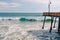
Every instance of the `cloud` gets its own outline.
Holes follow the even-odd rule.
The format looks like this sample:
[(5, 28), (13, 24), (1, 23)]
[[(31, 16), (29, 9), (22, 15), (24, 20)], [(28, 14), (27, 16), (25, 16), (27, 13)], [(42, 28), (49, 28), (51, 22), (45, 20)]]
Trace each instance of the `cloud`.
[[(48, 5), (49, 1), (50, 0), (21, 0), (24, 2), (36, 3), (37, 4), (38, 3), (39, 4), (43, 4)], [(59, 5), (60, 4), (60, 0), (51, 0), (52, 5)]]
[(21, 5), (22, 4), (14, 3), (8, 3), (7, 7), (8, 6), (9, 6), (13, 8), (20, 7)]
[(0, 6), (3, 5), (1, 6), (6, 5), (8, 4), (5, 2), (0, 2)]
[(47, 0), (23, 0), (29, 2), (41, 3), (47, 3), (49, 1)]
[[(7, 10), (7, 11), (13, 10), (13, 11), (26, 11), (26, 12), (29, 11), (32, 12), (32, 11), (37, 11), (38, 13), (39, 11), (47, 11), (48, 9), (49, 0), (13, 0), (11, 2), (6, 2), (6, 1), (2, 2), (0, 1), (0, 10)], [(55, 11), (56, 10), (56, 11), (60, 11), (59, 7), (60, 7), (60, 0), (51, 0), (51, 11)], [(57, 9), (57, 10), (56, 9)]]
[(40, 3), (44, 4), (48, 4), (49, 0), (13, 0), (13, 2), (19, 2), (17, 3), (21, 2), (28, 3), (33, 3), (40, 4)]
[(49, 1), (47, 0), (23, 0), (26, 2), (37, 3), (48, 4)]
[(1, 10), (3, 8), (16, 8), (21, 6), (21, 4), (16, 3), (12, 3), (4, 2), (0, 2), (0, 6)]

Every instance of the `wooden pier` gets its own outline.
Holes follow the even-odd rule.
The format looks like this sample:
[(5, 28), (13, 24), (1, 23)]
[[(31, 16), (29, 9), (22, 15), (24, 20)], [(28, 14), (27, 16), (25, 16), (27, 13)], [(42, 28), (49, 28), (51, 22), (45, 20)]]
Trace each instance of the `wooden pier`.
[(60, 32), (60, 16), (60, 12), (44, 12), (43, 15), (44, 16), (56, 17), (58, 17), (59, 19), (58, 28), (58, 32)]
[(45, 12), (44, 11), (43, 16), (51, 16), (56, 17), (60, 17), (60, 12)]

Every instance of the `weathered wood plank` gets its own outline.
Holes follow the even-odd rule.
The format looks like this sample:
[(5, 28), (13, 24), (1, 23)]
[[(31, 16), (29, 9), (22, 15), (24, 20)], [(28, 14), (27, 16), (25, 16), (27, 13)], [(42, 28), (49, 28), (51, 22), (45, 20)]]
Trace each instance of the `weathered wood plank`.
[(55, 16), (60, 17), (60, 12), (45, 12), (44, 11), (43, 16)]

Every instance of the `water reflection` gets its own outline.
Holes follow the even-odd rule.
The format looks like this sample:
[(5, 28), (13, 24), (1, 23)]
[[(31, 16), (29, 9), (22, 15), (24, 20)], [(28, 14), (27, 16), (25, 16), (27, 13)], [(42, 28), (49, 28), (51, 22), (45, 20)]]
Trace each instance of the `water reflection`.
[(50, 34), (48, 30), (31, 30), (33, 31), (28, 31), (28, 33), (34, 36), (36, 37), (34, 38), (37, 38), (39, 40), (60, 40), (60, 33), (56, 32), (51, 32)]

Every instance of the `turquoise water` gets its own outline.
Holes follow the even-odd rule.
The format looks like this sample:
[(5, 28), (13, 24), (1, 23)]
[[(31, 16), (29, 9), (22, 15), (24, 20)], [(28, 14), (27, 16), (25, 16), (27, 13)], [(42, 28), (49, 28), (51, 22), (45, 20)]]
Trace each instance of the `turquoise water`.
[[(42, 14), (43, 13), (0, 13), (0, 19), (17, 19), (24, 18), (31, 19), (42, 20), (43, 19)], [(42, 18), (41, 19), (41, 17), (42, 17)]]
[(26, 16), (42, 16), (42, 13), (0, 13), (0, 17), (15, 17)]

